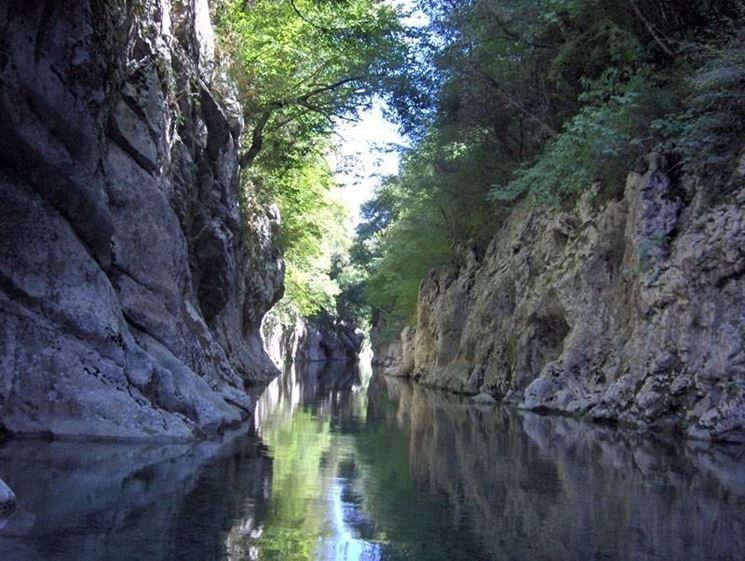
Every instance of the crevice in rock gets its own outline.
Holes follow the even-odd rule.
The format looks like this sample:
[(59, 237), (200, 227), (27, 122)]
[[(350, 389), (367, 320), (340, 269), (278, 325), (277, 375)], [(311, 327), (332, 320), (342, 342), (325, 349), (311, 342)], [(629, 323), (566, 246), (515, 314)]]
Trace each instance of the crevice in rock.
[(157, 171), (157, 165), (138, 152), (127, 140), (112, 121), (109, 126), (108, 137), (131, 158), (144, 170), (153, 176)]
[(39, 22), (35, 39), (34, 56), (35, 63), (39, 64), (42, 58), (42, 52), (45, 45), (47, 35), (49, 32), (54, 15), (55, 8), (58, 3), (54, 0), (46, 0), (42, 12)]

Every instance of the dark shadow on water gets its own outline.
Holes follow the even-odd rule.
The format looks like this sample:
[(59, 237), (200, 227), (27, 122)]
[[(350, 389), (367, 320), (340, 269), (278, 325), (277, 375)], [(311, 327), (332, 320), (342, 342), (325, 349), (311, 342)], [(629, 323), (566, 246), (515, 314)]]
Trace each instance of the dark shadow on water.
[(231, 538), (237, 543), (239, 533), (250, 532), (252, 524), (262, 517), (266, 499), (265, 490), (271, 477), (271, 463), (258, 439), (246, 433), (223, 443), (203, 443), (196, 445), (142, 446), (70, 443), (12, 442), (0, 449), (0, 471), (17, 494), (22, 507), (0, 531), (0, 557), (3, 561), (192, 560), (224, 559)]

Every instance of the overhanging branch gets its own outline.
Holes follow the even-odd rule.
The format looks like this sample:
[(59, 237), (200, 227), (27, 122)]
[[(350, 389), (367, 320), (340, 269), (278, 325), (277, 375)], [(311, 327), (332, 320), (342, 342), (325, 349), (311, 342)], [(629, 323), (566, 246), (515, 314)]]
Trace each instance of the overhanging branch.
[[(251, 165), (262, 149), (264, 133), (271, 117), (274, 112), (290, 107), (295, 107), (299, 106), (321, 114), (330, 119), (329, 115), (335, 115), (332, 107), (326, 108), (310, 102), (314, 98), (320, 95), (337, 90), (351, 83), (360, 82), (370, 79), (370, 76), (350, 76), (316, 88), (296, 97), (272, 101), (266, 104), (258, 109), (259, 117), (253, 129), (251, 143), (248, 149), (240, 158), (240, 167), (245, 168)], [(293, 118), (283, 123), (283, 126), (294, 120)]]

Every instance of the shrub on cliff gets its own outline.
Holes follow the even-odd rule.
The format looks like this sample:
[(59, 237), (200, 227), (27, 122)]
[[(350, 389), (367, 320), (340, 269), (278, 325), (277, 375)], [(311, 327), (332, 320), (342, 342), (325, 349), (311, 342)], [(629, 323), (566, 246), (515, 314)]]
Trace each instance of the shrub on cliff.
[(685, 109), (680, 113), (654, 123), (655, 128), (667, 138), (662, 148), (679, 154), (684, 171), (700, 176), (720, 190), (712, 195), (721, 195), (742, 186), (742, 175), (733, 173), (742, 155), (745, 133), (745, 32), (741, 31), (721, 44), (689, 46), (693, 51), (694, 69), (688, 80), (690, 93), (685, 100)]

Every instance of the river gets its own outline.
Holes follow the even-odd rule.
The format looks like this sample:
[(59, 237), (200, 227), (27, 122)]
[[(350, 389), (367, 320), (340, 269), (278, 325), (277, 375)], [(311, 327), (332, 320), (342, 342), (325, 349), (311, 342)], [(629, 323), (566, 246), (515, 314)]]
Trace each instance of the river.
[(543, 560), (741, 560), (745, 551), (745, 455), (742, 448), (684, 441), (568, 419), (469, 404), (466, 400), (341, 364), (292, 367), (259, 397), (254, 426), (240, 434), (227, 435), (223, 441), (186, 445), (126, 445), (16, 441), (0, 446), (0, 476), (14, 489), (23, 508), (0, 526), (0, 558), (4, 561), (79, 561), (410, 560), (414, 561)]

